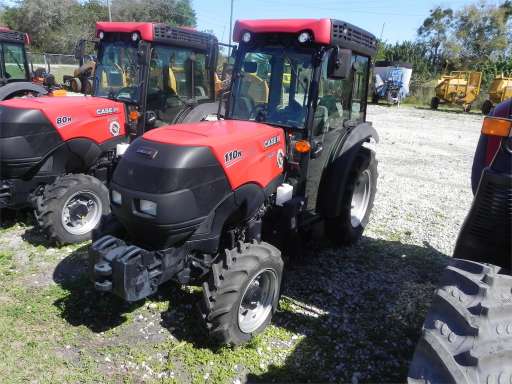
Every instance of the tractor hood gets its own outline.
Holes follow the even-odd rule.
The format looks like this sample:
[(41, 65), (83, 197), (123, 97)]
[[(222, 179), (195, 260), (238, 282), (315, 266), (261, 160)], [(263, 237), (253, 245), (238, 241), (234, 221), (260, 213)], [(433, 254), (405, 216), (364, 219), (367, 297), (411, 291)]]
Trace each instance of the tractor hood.
[[(125, 104), (108, 99), (88, 96), (71, 96), (67, 97), (43, 96), (43, 97), (11, 99), (0, 103), (3, 110), (10, 110), (0, 122), (0, 137), (23, 136), (29, 127), (29, 121), (24, 121), (23, 116), (36, 113), (44, 116), (50, 125), (54, 127), (60, 137), (64, 141), (80, 137), (89, 139), (100, 144), (116, 136), (121, 136), (125, 134)], [(37, 134), (37, 132), (26, 133), (31, 134)]]
[(235, 120), (221, 120), (219, 121), (205, 121), (200, 123), (173, 125), (150, 131), (142, 137), (146, 140), (161, 143), (181, 146), (208, 147), (217, 159), (223, 168), (233, 189), (237, 188), (241, 185), (249, 182), (253, 182), (264, 187), (278, 175), (282, 173), (285, 150), (285, 138), (283, 129), (260, 123)]
[[(190, 235), (220, 203), (231, 197), (244, 188), (253, 187), (258, 191), (253, 200), (264, 195), (263, 190), (280, 178), (283, 172), (285, 140), (283, 129), (257, 123), (227, 120), (167, 126), (149, 131), (131, 144), (116, 166), (111, 183), (112, 194), (112, 211), (129, 233), (132, 240), (147, 247), (166, 248)], [(144, 210), (144, 204), (154, 205), (153, 214)]]

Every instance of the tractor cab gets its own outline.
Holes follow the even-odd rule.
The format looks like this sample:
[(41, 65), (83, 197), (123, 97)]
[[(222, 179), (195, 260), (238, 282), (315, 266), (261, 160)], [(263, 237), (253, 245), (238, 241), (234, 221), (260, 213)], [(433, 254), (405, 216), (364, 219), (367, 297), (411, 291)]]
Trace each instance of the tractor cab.
[(29, 42), (29, 38), (27, 34), (21, 32), (13, 31), (5, 27), (0, 27), (0, 101), (15, 97), (23, 96), (28, 94), (41, 95), (48, 93), (47, 88), (40, 84), (33, 83), (32, 74), (31, 74), (27, 57), (26, 46)]
[(172, 27), (163, 24), (147, 23), (98, 22), (96, 27), (98, 40), (96, 66), (93, 79), (93, 95), (122, 102), (127, 106), (129, 121), (129, 134), (133, 137), (139, 136), (147, 129), (166, 124), (181, 122), (186, 114), (199, 105), (215, 102), (215, 89), (214, 78), (218, 47), (216, 38), (212, 35), (185, 28)]
[[(286, 131), (287, 137), (297, 144), (290, 147), (292, 151), (286, 155), (289, 160), (291, 180), (298, 194), (307, 195), (308, 207), (313, 211), (320, 208), (317, 204), (317, 188), (325, 161), (345, 134), (365, 122), (371, 57), (376, 53), (376, 39), (369, 33), (346, 22), (330, 19), (308, 20), (249, 20), (236, 22), (233, 38), (240, 44), (234, 54), (235, 60), (233, 81), (225, 119), (254, 121), (280, 127)], [(306, 156), (299, 151), (307, 151)]]
[(31, 80), (26, 52), (25, 47), (25, 43), (28, 38), (26, 34), (20, 32), (12, 31), (6, 28), (0, 27), (0, 84), (3, 85), (12, 82), (29, 81)]

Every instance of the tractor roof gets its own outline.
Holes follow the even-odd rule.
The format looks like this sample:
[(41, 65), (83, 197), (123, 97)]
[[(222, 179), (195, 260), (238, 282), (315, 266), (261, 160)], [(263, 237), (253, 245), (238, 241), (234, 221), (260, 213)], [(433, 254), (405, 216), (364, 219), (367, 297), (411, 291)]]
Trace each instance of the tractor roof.
[(14, 31), (6, 27), (0, 26), (0, 41), (7, 42), (12, 42), (16, 43), (29, 44), (29, 39), (28, 34), (26, 34), (22, 32)]
[(175, 27), (160, 23), (148, 22), (96, 22), (96, 29), (97, 35), (101, 32), (112, 33), (112, 32), (123, 33), (129, 33), (138, 32), (142, 40), (172, 44), (203, 49), (207, 49), (212, 43), (216, 43), (216, 37), (207, 33), (199, 32), (189, 27)]
[(343, 21), (331, 19), (262, 19), (260, 20), (238, 20), (235, 25), (234, 32), (234, 41), (239, 42), (243, 32), (248, 31), (254, 33), (275, 33), (298, 34), (305, 31), (312, 33), (314, 42), (318, 44), (338, 46), (342, 48), (352, 49), (353, 51), (370, 56), (374, 56), (376, 52), (376, 39), (374, 35), (358, 27)]

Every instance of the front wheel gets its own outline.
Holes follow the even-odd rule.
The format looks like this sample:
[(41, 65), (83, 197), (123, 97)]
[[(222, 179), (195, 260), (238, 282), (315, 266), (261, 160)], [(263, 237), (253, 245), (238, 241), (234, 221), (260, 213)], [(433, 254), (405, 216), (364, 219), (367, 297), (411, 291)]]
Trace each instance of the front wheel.
[(227, 250), (212, 267), (208, 280), (203, 283), (203, 299), (199, 306), (211, 338), (219, 344), (238, 345), (249, 341), (251, 337), (262, 332), (270, 322), (271, 318), (277, 307), (280, 294), (283, 266), (280, 250), (267, 243), (246, 243), (241, 245), (239, 249)]
[(325, 224), (326, 235), (334, 242), (341, 245), (350, 245), (356, 243), (360, 238), (368, 222), (373, 205), (377, 187), (377, 180), (378, 176), (377, 167), (377, 162), (374, 152), (364, 149), (359, 152), (354, 161), (343, 194), (341, 211), (339, 215), (333, 218), (326, 219)]
[(38, 224), (51, 241), (60, 245), (64, 244), (77, 243), (91, 239), (92, 232), (99, 224), (102, 217), (110, 212), (108, 191), (101, 181), (91, 176), (82, 174), (70, 174), (57, 178), (52, 184), (45, 186), (41, 194), (36, 197), (34, 211)]

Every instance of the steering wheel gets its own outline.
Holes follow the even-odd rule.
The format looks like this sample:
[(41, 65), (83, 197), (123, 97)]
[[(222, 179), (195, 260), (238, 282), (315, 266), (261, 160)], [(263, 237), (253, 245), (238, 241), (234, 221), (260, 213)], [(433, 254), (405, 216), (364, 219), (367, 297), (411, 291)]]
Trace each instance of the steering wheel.
[[(253, 119), (257, 121), (264, 121), (267, 114), (268, 107), (267, 104), (258, 104), (253, 107), (253, 108), (250, 114), (249, 119), (251, 120)], [(264, 117), (263, 120), (259, 119), (259, 115)]]
[(135, 99), (136, 93), (138, 88), (134, 86), (129, 86), (127, 87), (123, 87), (119, 89), (113, 93), (114, 98), (116, 98), (122, 93), (128, 93), (130, 94), (130, 98), (133, 100)]

